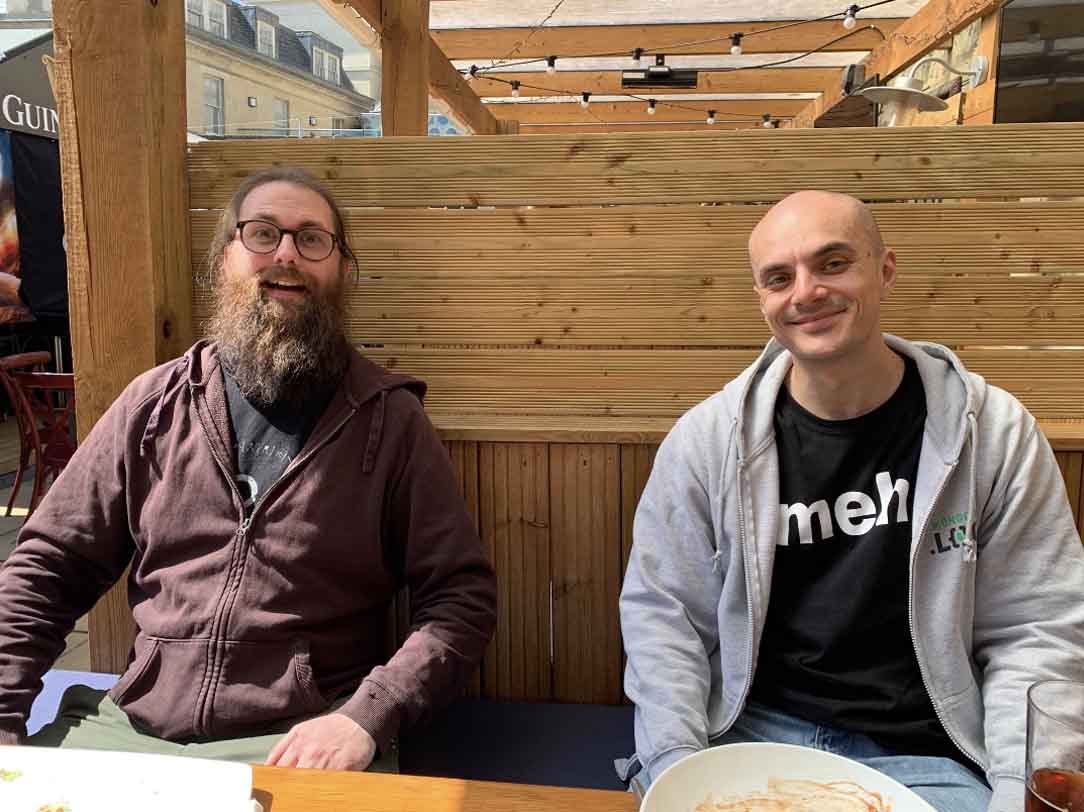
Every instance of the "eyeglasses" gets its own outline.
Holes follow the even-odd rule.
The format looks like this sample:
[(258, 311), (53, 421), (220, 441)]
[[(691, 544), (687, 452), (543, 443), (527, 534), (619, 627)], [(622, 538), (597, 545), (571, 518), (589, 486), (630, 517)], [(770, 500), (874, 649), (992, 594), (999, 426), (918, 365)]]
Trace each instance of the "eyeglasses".
[(318, 227), (307, 227), (300, 229), (286, 229), (264, 220), (246, 220), (237, 223), (243, 245), (253, 253), (268, 254), (277, 250), (284, 234), (291, 235), (298, 253), (307, 260), (317, 262), (328, 258), (340, 242), (336, 235)]

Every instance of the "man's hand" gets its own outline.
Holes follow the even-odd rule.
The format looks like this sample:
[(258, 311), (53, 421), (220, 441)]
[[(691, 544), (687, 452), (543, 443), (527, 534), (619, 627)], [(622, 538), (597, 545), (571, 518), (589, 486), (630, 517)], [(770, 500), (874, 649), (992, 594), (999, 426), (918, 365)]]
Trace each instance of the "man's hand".
[(371, 763), (376, 753), (376, 743), (367, 731), (347, 716), (339, 713), (334, 713), (297, 724), (272, 748), (265, 765), (272, 766), (364, 771)]

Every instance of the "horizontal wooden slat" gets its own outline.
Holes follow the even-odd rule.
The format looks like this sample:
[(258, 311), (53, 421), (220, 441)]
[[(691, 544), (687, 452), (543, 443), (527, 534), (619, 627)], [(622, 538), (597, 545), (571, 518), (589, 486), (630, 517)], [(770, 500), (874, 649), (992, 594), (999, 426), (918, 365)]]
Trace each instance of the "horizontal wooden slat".
[[(592, 416), (471, 414), (451, 413), (429, 409), (429, 416), (442, 437), (450, 441), (609, 443), (632, 445), (660, 442), (674, 425), (677, 417), (633, 417), (625, 418)], [(1084, 451), (1084, 419), (1039, 419), (1038, 424), (1055, 451), (1075, 452)]]
[[(842, 68), (789, 68), (783, 69), (767, 68), (725, 72), (700, 72), (695, 92), (708, 94), (733, 93), (818, 92), (830, 82), (838, 78)], [(533, 96), (568, 95), (569, 89), (574, 93), (586, 91), (599, 95), (613, 95), (628, 92), (621, 84), (621, 73), (617, 71), (561, 71), (559, 83), (541, 80), (537, 73), (519, 72), (499, 73), (500, 81), (479, 76), (472, 84), (480, 97), (507, 97), (512, 95), (511, 81), (517, 81), (533, 87), (520, 89), (524, 94)], [(652, 88), (646, 96), (664, 99), (666, 95), (691, 92), (688, 88)]]
[[(767, 207), (723, 205), (511, 210), (347, 209), (345, 214), (348, 233), (365, 276), (456, 276), (511, 277), (546, 275), (581, 277), (587, 268), (592, 276), (683, 275), (708, 269), (714, 274), (749, 275), (745, 241)], [(939, 272), (981, 274), (1084, 272), (1084, 202), (1040, 203), (914, 204), (880, 204), (872, 206), (888, 245), (896, 249), (902, 274)], [(197, 274), (203, 269), (218, 211), (192, 212), (192, 250)]]
[[(514, 119), (524, 125), (568, 122), (582, 124), (634, 121), (649, 121), (644, 102), (638, 100), (615, 102), (592, 102), (584, 109), (579, 102), (537, 102), (516, 104), (498, 103), (486, 106), (496, 117)], [(705, 122), (706, 110), (715, 109), (718, 119), (747, 118), (749, 126), (760, 125), (759, 117), (766, 113), (776, 117), (790, 116), (800, 111), (809, 100), (758, 100), (730, 100), (681, 101), (679, 108), (660, 104), (656, 115), (671, 121), (684, 121)]]
[[(365, 276), (477, 276), (481, 277), (562, 276), (665, 276), (704, 272), (749, 276), (746, 239), (768, 207), (723, 205), (510, 210), (346, 209), (347, 231)], [(952, 273), (983, 274), (1084, 272), (1084, 202), (1018, 203), (960, 204), (878, 204), (873, 207), (887, 244), (897, 250), (901, 273)], [(192, 212), (192, 251), (197, 273), (202, 269), (219, 212)]]
[(392, 207), (438, 205), (572, 205), (774, 200), (798, 188), (829, 188), (874, 200), (907, 200), (918, 194), (925, 198), (991, 198), (1084, 194), (1084, 123), (986, 125), (966, 128), (908, 128), (747, 130), (689, 133), (679, 138), (666, 134), (639, 134), (470, 138), (323, 139), (207, 142), (192, 145), (189, 156), (191, 208), (218, 208), (226, 202), (240, 179), (271, 164), (299, 164), (324, 180), (343, 205)]
[[(549, 350), (545, 349), (495, 350), (403, 348), (361, 348), (369, 358), (392, 369), (420, 377), (428, 382), (427, 408), (451, 420), (454, 415), (513, 414), (537, 416), (675, 417), (721, 388), (757, 358), (758, 350)], [(1004, 350), (964, 349), (958, 353), (968, 368), (1017, 396), (1037, 417), (1047, 420), (1080, 420), (1051, 428), (1067, 451), (1074, 442), (1084, 443), (1084, 350)], [(620, 431), (636, 432), (639, 424), (655, 430), (660, 425), (623, 423)], [(536, 426), (540, 431), (557, 427), (544, 422)]]
[[(556, 26), (532, 29), (516, 28), (487, 28), (431, 30), (432, 37), (450, 59), (479, 60), (479, 65), (488, 64), (488, 59), (501, 59), (511, 52), (519, 59), (559, 54), (564, 58), (623, 52), (630, 54), (634, 48), (650, 49), (650, 53), (679, 54), (729, 54), (731, 33), (741, 32), (747, 35), (743, 42), (743, 50), (747, 53), (805, 52), (820, 48), (829, 51), (868, 50), (884, 39), (874, 31), (856, 32), (855, 36), (826, 47), (825, 43), (846, 33), (841, 20), (837, 19), (784, 28), (781, 21), (634, 25)], [(863, 18), (862, 23), (876, 25), (886, 35), (891, 34), (904, 20), (896, 18)]]
[[(365, 279), (347, 289), (347, 332), (353, 342), (389, 344), (696, 346), (749, 346), (762, 344), (769, 337), (748, 278), (706, 276), (701, 277), (510, 280)], [(1077, 345), (1084, 333), (1084, 276), (969, 277), (902, 275), (881, 313), (884, 330), (909, 335), (934, 336), (948, 344), (1019, 345)], [(202, 322), (210, 314), (211, 298), (205, 287), (195, 290), (195, 317)]]

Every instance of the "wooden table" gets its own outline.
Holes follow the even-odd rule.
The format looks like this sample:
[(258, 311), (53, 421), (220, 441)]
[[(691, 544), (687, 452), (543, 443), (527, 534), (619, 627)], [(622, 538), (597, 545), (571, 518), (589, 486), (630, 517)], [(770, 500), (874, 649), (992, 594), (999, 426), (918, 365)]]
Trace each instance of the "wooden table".
[(295, 769), (253, 766), (253, 796), (263, 805), (265, 812), (634, 812), (638, 805), (633, 793), (411, 776)]

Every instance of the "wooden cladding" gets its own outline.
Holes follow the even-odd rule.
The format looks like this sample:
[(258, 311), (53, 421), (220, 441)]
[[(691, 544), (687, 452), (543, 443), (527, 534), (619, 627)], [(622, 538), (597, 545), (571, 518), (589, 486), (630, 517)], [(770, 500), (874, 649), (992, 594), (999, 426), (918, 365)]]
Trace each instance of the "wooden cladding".
[[(649, 476), (657, 444), (577, 444), (449, 442), (448, 447), (470, 504), (472, 492), (478, 499), (477, 525), (498, 575), (498, 627), (485, 656), (476, 692), (493, 699), (550, 700), (615, 704), (622, 699), (623, 653), (619, 631), (618, 597), (631, 546), (634, 511)], [(1078, 528), (1084, 529), (1084, 451), (1057, 454)]]
[(498, 626), (481, 668), (480, 694), (500, 699), (559, 700), (615, 704), (621, 700), (622, 653), (617, 606), (636, 501), (648, 475), (655, 446), (632, 447), (613, 444), (451, 443), (447, 446), (464, 481), (469, 481), (468, 469), (476, 472), (479, 501), (478, 528), (498, 575)]
[(800, 188), (834, 189), (870, 200), (905, 200), (915, 198), (994, 198), (1084, 194), (1084, 126), (1077, 124), (1018, 124), (967, 128), (875, 128), (856, 130), (742, 130), (722, 132), (472, 138), (323, 139), (204, 142), (189, 151), (192, 209), (214, 209), (223, 206), (242, 178), (275, 163), (302, 166), (326, 183), (342, 205), (385, 207), (645, 204), (726, 201), (772, 201)]

